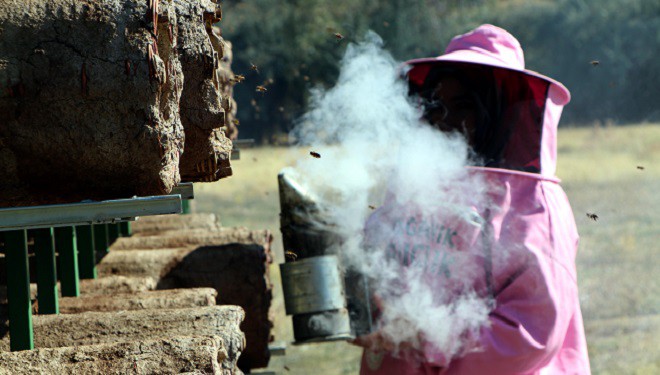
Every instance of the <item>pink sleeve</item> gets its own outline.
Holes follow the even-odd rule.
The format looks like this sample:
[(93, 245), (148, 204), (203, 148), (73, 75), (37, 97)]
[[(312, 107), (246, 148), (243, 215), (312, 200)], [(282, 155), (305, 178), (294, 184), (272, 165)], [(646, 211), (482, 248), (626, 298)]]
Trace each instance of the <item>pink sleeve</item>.
[(496, 306), (489, 316), (490, 325), (482, 329), (478, 347), (459, 358), (448, 361), (440, 353), (428, 348), (424, 355), (429, 362), (427, 370), (436, 369), (438, 365), (444, 367), (442, 371), (428, 371), (425, 373), (456, 374), (521, 374), (532, 373), (546, 365), (561, 347), (573, 312), (569, 302), (564, 304), (560, 301), (573, 301), (567, 294), (573, 294), (575, 287), (571, 287), (571, 281), (565, 280), (558, 282), (548, 275), (548, 271), (537, 265), (528, 267), (513, 279), (496, 294)]

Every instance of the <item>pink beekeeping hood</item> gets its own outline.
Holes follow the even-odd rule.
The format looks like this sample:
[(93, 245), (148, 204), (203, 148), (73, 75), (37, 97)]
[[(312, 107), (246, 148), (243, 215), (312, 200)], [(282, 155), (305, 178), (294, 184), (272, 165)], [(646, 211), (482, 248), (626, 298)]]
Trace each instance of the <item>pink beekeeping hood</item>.
[(506, 127), (505, 129), (510, 135), (504, 148), (501, 168), (519, 170), (538, 173), (545, 177), (554, 177), (556, 169), (556, 141), (557, 127), (563, 107), (570, 101), (570, 91), (559, 82), (536, 72), (525, 69), (524, 54), (519, 42), (505, 30), (487, 23), (465, 34), (454, 37), (449, 44), (444, 54), (440, 56), (410, 60), (404, 64), (408, 67), (407, 76), (411, 86), (422, 86), (429, 73), (436, 66), (450, 66), (468, 69), (491, 69), (496, 84), (503, 88), (502, 95), (507, 104), (502, 120)]

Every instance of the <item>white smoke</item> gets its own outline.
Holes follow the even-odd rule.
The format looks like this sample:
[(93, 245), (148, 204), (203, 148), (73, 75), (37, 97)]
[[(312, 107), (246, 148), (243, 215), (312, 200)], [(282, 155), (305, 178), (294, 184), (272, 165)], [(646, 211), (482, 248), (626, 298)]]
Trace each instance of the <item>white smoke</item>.
[(382, 206), (386, 199), (394, 206), (404, 207), (414, 213), (399, 213), (420, 219), (414, 230), (453, 245), (450, 228), (433, 221), (438, 212), (444, 212), (467, 225), (473, 224), (475, 234), (480, 228), (480, 223), (470, 218), (471, 204), (483, 197), (483, 184), (468, 175), (465, 167), (468, 163), (469, 148), (461, 135), (443, 133), (422, 122), (420, 109), (408, 95), (408, 86), (400, 77), (401, 64), (384, 51), (381, 38), (370, 31), (362, 43), (348, 45), (336, 86), (328, 90), (313, 90), (310, 111), (303, 117), (292, 135), (302, 144), (319, 153), (321, 157), (301, 159), (293, 170), (297, 180), (318, 198), (329, 218), (346, 240), (340, 252), (343, 262), (369, 276), (375, 294), (383, 298), (382, 326), (378, 328), (397, 344), (410, 343), (417, 349), (429, 344), (451, 358), (467, 346), (458, 338), (475, 337), (486, 322), (491, 301), (477, 295), (470, 287), (474, 269), (468, 258), (451, 260), (456, 265), (466, 262), (460, 269), (451, 268), (451, 276), (459, 282), (450, 291), (436, 288), (436, 282), (428, 280), (429, 269), (436, 273), (449, 272), (445, 259), (432, 259), (435, 254), (416, 252), (406, 268), (388, 258), (387, 243), (405, 242), (398, 231), (372, 218), (372, 232), (377, 234), (368, 245), (364, 238), (365, 224), (374, 212), (374, 207)]

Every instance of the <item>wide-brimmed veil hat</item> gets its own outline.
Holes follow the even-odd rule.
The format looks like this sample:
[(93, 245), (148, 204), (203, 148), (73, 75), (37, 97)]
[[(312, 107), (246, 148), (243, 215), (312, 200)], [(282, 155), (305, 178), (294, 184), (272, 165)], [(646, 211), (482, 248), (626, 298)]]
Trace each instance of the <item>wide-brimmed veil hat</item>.
[(559, 94), (557, 98), (559, 105), (564, 105), (570, 101), (570, 92), (563, 84), (551, 78), (534, 71), (526, 69), (522, 47), (515, 37), (502, 28), (488, 24), (484, 24), (465, 34), (459, 35), (453, 38), (447, 47), (444, 54), (439, 56), (409, 60), (405, 64), (409, 69), (407, 73), (408, 79), (411, 83), (421, 86), (432, 68), (439, 65), (455, 63), (478, 64), (518, 72), (527, 76), (539, 78), (546, 81), (555, 86), (559, 90), (553, 90)]

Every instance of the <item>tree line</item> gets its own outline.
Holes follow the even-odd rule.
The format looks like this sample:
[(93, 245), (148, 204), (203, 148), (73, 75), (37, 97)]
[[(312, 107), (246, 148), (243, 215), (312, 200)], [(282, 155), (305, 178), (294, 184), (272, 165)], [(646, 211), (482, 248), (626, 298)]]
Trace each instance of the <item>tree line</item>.
[[(519, 39), (525, 52), (526, 67), (550, 76), (562, 82), (572, 91), (573, 100), (564, 111), (563, 122), (577, 125), (609, 121), (620, 124), (648, 121), (660, 122), (660, 68), (660, 2), (656, 0), (449, 0), (445, 1), (413, 0), (246, 0), (223, 3), (224, 18), (220, 24), (224, 36), (232, 42), (234, 54), (233, 71), (246, 76), (245, 81), (236, 85), (234, 91), (239, 108), (241, 138), (250, 137), (260, 142), (277, 142), (293, 125), (296, 119), (304, 112), (310, 89), (316, 86), (331, 87), (338, 74), (338, 65), (347, 43), (359, 41), (367, 30), (373, 30), (383, 38), (386, 48), (397, 60), (440, 55), (451, 38), (484, 23), (491, 23), (506, 29)], [(261, 85), (265, 90), (256, 90)]]

